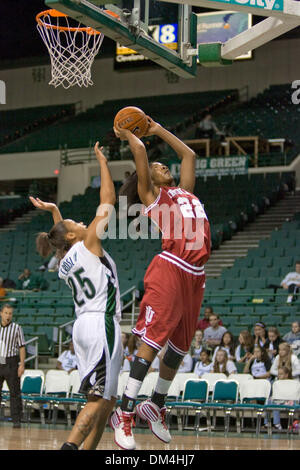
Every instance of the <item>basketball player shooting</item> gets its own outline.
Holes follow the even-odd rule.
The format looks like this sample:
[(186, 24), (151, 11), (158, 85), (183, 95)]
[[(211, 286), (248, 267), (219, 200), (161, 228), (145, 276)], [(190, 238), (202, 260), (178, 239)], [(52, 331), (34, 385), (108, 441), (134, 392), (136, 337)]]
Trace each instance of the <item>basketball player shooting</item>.
[[(210, 228), (208, 220), (200, 201), (193, 193), (195, 181), (195, 153), (174, 135), (148, 117), (149, 127), (146, 135), (156, 135), (172, 147), (182, 161), (179, 186), (175, 187), (173, 178), (167, 166), (157, 162), (149, 164), (147, 154), (143, 142), (128, 129), (122, 129), (117, 122), (114, 128), (116, 136), (122, 140), (128, 140), (136, 165), (138, 196), (145, 207), (144, 214), (150, 217), (159, 227), (162, 234), (162, 253), (154, 257), (147, 270), (144, 279), (145, 293), (141, 303), (139, 316), (135, 328), (131, 331), (142, 339), (142, 343), (134, 360), (120, 406), (112, 416), (110, 423), (115, 432), (115, 442), (123, 449), (135, 449), (136, 445), (132, 431), (132, 426), (136, 407), (136, 413), (147, 422), (152, 432), (163, 442), (170, 442), (171, 436), (165, 422), (165, 400), (172, 381), (184, 356), (188, 352), (195, 330), (204, 294), (205, 282), (204, 265), (210, 256), (211, 244)], [(166, 343), (166, 351), (160, 363), (159, 377), (152, 397), (135, 407), (137, 395), (150, 366), (156, 355)]]

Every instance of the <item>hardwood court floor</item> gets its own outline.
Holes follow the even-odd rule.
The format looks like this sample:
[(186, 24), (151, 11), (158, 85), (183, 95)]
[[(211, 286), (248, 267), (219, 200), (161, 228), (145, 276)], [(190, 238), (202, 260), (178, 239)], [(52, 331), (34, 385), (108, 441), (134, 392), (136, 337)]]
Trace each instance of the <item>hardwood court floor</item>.
[[(137, 430), (135, 434), (137, 445), (137, 450), (194, 450), (198, 451), (205, 450), (300, 450), (300, 439), (297, 435), (289, 438), (283, 435), (274, 435), (270, 437), (263, 435), (257, 439), (255, 435), (243, 433), (242, 435), (231, 433), (225, 438), (222, 432), (209, 435), (204, 432), (197, 435), (192, 432), (186, 431), (182, 433), (172, 432), (172, 440), (170, 444), (164, 444), (157, 439), (150, 432)], [(33, 424), (29, 425), (23, 424), (21, 429), (13, 429), (11, 423), (0, 423), (0, 450), (58, 450), (69, 434), (69, 429), (64, 426), (41, 426), (37, 424)], [(103, 436), (98, 448), (100, 450), (119, 450), (113, 440), (113, 433), (108, 430)]]

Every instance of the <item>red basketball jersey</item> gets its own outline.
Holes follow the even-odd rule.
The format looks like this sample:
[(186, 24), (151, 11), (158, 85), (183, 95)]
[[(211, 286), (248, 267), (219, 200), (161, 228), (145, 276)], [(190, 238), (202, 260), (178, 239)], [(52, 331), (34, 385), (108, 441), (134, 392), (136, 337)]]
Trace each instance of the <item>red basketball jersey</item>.
[(210, 256), (211, 246), (211, 241), (210, 226), (206, 214), (202, 205), (197, 197), (191, 193), (179, 187), (161, 187), (160, 192), (156, 200), (149, 206), (144, 211), (159, 228), (162, 233), (162, 248), (167, 252), (172, 254), (191, 265), (199, 267), (205, 264)]

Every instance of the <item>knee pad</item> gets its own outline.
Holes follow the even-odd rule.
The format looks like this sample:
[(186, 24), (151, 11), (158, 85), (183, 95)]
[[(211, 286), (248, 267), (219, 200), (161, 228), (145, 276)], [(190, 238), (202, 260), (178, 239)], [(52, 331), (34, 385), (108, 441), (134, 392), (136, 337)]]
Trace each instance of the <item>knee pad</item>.
[(164, 364), (168, 367), (172, 369), (177, 370), (180, 365), (182, 361), (184, 356), (179, 354), (173, 350), (173, 349), (168, 346), (166, 351), (162, 360)]

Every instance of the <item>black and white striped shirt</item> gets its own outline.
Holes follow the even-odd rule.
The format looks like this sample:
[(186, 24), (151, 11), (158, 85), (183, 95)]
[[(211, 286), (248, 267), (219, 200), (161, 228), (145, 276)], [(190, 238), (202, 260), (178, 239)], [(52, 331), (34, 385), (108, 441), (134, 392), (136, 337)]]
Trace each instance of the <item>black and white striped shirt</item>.
[(5, 357), (5, 358), (19, 355), (19, 348), (25, 345), (25, 340), (23, 332), (21, 326), (13, 322), (8, 325), (3, 327), (0, 322), (0, 357)]

